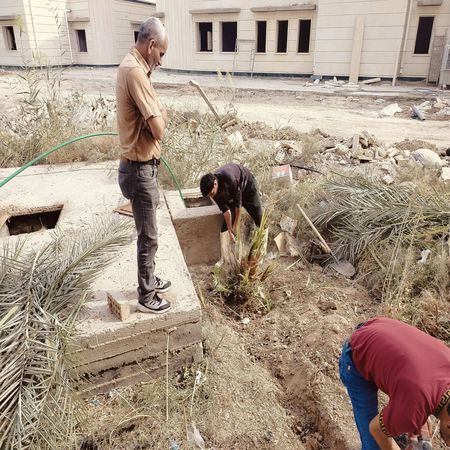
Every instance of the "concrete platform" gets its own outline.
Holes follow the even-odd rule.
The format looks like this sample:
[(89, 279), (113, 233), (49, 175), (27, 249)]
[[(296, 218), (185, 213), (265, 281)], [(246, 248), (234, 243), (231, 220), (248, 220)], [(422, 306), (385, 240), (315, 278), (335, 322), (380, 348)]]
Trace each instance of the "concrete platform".
[(223, 215), (217, 206), (208, 198), (204, 198), (198, 188), (182, 190), (184, 201), (182, 200), (178, 191), (165, 191), (164, 194), (175, 229), (182, 252), (188, 265), (201, 264), (213, 264), (221, 259), (220, 233), (223, 221)]
[[(169, 366), (172, 371), (202, 359), (201, 307), (189, 273), (163, 196), (162, 196), (158, 213), (159, 245), (156, 261), (156, 274), (172, 281), (172, 289), (163, 296), (173, 304), (171, 310), (163, 315), (146, 314), (136, 311), (137, 296), (136, 287), (136, 240), (125, 246), (116, 261), (106, 268), (92, 286), (92, 293), (77, 321), (76, 343), (70, 352), (74, 368), (82, 380), (80, 388), (87, 394), (107, 391), (114, 387), (151, 379), (165, 373), (167, 344), (169, 334)], [(124, 201), (117, 184), (117, 163), (84, 164), (32, 167), (3, 187), (0, 198), (0, 216), (6, 217), (16, 212), (60, 204), (64, 205), (57, 226), (68, 230), (87, 227), (95, 218), (112, 216), (114, 209)], [(129, 318), (122, 322), (109, 311), (105, 292), (109, 290), (122, 291), (131, 303), (131, 313)], [(50, 238), (49, 231), (45, 230), (18, 236), (6, 236), (3, 226), (4, 237), (0, 237), (0, 242), (26, 237), (30, 246), (40, 245)], [(12, 171), (0, 169), (0, 180)], [(126, 221), (134, 219), (122, 216)]]

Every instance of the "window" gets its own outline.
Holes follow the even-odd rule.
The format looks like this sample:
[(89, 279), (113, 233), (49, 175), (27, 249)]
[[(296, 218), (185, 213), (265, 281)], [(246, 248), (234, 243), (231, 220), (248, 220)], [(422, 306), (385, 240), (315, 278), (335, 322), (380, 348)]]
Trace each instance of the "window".
[(87, 46), (86, 35), (85, 30), (76, 30), (77, 37), (78, 41), (78, 51), (81, 52), (87, 52)]
[(17, 49), (16, 41), (13, 26), (5, 26), (7, 27), (3, 27), (6, 44), (8, 50), (16, 51)]
[(257, 26), (257, 48), (256, 52), (259, 53), (265, 53), (266, 51), (266, 42), (267, 26), (267, 22), (265, 21), (258, 21), (256, 22)]
[(136, 43), (138, 39), (139, 32), (138, 31), (134, 31), (134, 42)]
[(212, 22), (204, 22), (198, 23), (199, 41), (199, 51), (204, 52), (212, 52), (213, 42), (212, 38), (213, 26)]
[(311, 20), (299, 20), (299, 25), (298, 48), (298, 53), (309, 53), (310, 45)]
[(236, 48), (237, 30), (237, 22), (222, 22), (222, 52), (235, 52)]
[(414, 54), (428, 54), (429, 52), (430, 43), (431, 39), (434, 20), (434, 17), (420, 17), (419, 20), (417, 33), (415, 45)]
[(278, 31), (277, 52), (279, 53), (286, 53), (287, 51), (288, 26), (288, 21), (286, 20), (281, 20), (283, 21), (278, 21)]

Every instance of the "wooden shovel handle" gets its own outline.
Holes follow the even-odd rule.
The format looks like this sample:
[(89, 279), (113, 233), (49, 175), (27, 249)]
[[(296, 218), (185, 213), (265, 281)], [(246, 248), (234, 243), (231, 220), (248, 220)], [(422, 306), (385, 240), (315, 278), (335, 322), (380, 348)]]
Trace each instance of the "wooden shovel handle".
[(326, 253), (330, 254), (331, 253), (331, 249), (330, 248), (317, 229), (314, 225), (301, 207), (297, 204), (297, 206), (299, 209), (302, 215), (307, 222), (308, 224), (311, 228), (316, 236), (320, 241), (321, 242)]

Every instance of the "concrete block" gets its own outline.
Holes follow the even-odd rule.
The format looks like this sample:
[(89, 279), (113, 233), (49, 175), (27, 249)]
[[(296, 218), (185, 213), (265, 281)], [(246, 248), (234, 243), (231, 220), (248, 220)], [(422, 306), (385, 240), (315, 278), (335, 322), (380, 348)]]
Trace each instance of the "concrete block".
[(107, 293), (107, 302), (111, 312), (116, 316), (122, 321), (126, 320), (130, 314), (130, 306), (128, 301), (123, 294), (119, 291), (112, 291)]
[(200, 264), (213, 264), (220, 260), (221, 256), (220, 239), (220, 233), (223, 221), (223, 215), (217, 206), (207, 198), (203, 198), (199, 189), (186, 189), (182, 191), (185, 200), (184, 204), (180, 197), (178, 191), (165, 191), (164, 194), (183, 255), (187, 265)]
[[(154, 380), (164, 376), (166, 369), (166, 352), (164, 351), (159, 354), (141, 361), (113, 368), (94, 374), (87, 374), (79, 376), (78, 390), (82, 397), (88, 398), (98, 394), (104, 394), (115, 388)], [(169, 372), (171, 373), (201, 361), (203, 357), (203, 348), (202, 343), (197, 343), (186, 347), (175, 349), (169, 349)]]
[(274, 166), (272, 169), (272, 180), (280, 186), (285, 187), (287, 187), (291, 185), (293, 180), (291, 166), (289, 165), (283, 165), (281, 166)]

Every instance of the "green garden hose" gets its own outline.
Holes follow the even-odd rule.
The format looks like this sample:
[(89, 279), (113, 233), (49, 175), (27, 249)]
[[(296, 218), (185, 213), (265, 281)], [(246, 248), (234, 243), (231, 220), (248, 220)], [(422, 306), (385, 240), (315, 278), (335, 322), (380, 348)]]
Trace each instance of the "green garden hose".
[[(68, 145), (81, 140), (98, 136), (117, 136), (117, 133), (113, 132), (97, 132), (95, 133), (88, 134), (73, 138), (54, 147), (42, 153), (36, 157), (4, 179), (0, 181), (0, 188), (10, 181), (26, 169), (31, 166), (35, 164), (49, 155), (58, 150)], [(182, 194), (181, 189), (177, 180), (170, 166), (165, 159), (161, 155), (161, 159), (171, 176), (177, 188), (181, 198), (184, 203), (184, 198)]]

